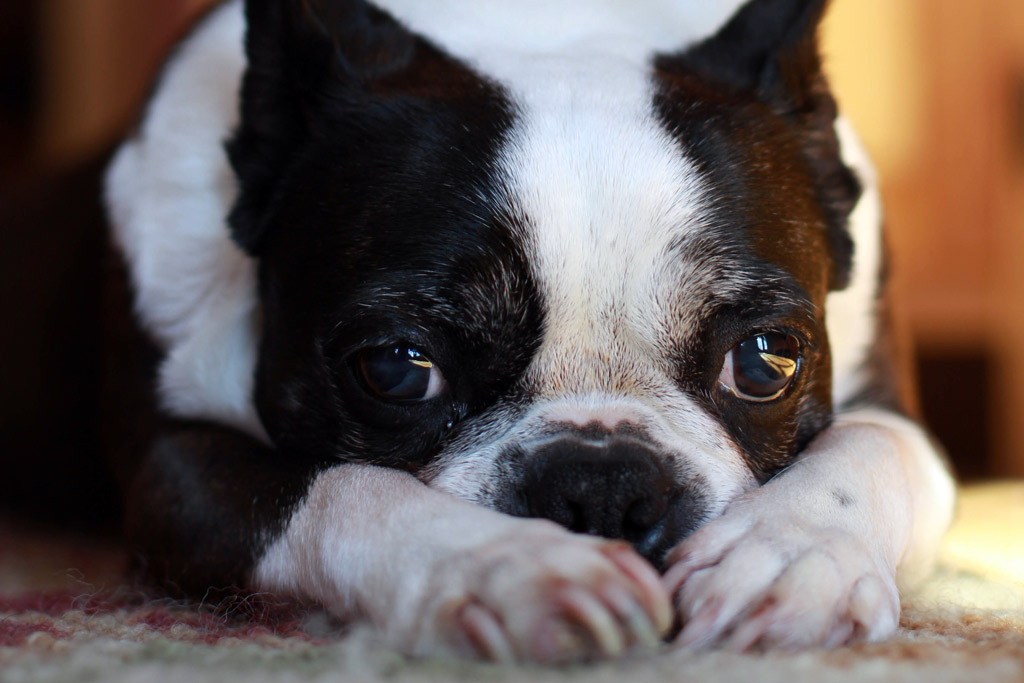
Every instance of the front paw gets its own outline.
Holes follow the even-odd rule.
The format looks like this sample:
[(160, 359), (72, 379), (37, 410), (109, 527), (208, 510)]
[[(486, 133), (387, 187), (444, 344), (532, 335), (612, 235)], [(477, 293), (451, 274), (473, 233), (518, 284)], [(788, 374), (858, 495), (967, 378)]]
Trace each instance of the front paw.
[(521, 520), (498, 538), (438, 561), (418, 592), (418, 605), (408, 612), (414, 617), (404, 626), (391, 631), (396, 644), (418, 652), (454, 651), (499, 661), (563, 662), (611, 658), (632, 650), (657, 648), (671, 624), (671, 603), (656, 571), (626, 544), (573, 534), (545, 521)]
[(670, 567), (663, 580), (669, 593), (674, 596), (682, 626), (675, 643), (688, 648), (725, 647), (736, 651), (770, 647), (792, 649), (816, 646), (835, 647), (854, 640), (881, 640), (893, 635), (898, 625), (900, 605), (893, 571), (851, 533), (791, 514), (760, 514), (751, 505), (739, 507), (706, 524), (675, 549), (668, 558)]

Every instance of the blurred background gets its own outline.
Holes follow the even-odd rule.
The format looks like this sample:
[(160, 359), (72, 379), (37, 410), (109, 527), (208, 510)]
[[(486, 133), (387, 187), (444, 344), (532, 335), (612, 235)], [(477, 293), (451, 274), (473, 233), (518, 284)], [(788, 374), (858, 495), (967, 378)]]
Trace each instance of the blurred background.
[[(842, 107), (858, 127), (880, 170), (887, 209), (895, 286), (916, 348), (923, 406), (929, 423), (947, 446), (963, 481), (1024, 475), (1024, 1), (1007, 0), (834, 0), (822, 35), (826, 65)], [(90, 301), (90, 273), (74, 270), (84, 251), (102, 258), (103, 240), (84, 236), (72, 217), (82, 205), (98, 216), (95, 185), (70, 185), (57, 202), (37, 179), (74, 177), (81, 165), (95, 164), (131, 124), (165, 53), (211, 0), (5, 0), (0, 3), (0, 267), (6, 282), (0, 297), (1, 318), (38, 334), (6, 339), (0, 362), (0, 462), (6, 470), (0, 498), (42, 506), (54, 497), (85, 489), (109, 492), (109, 482), (99, 472), (83, 470), (76, 446), (89, 429), (96, 408), (79, 388), (95, 377), (73, 366), (98, 339), (90, 323), (100, 315)], [(56, 409), (32, 389), (62, 382), (77, 399)], [(29, 468), (20, 460), (34, 457), (40, 442), (67, 455), (44, 468)], [(48, 285), (33, 284), (32, 275), (45, 266), (60, 275)]]
[(881, 174), (896, 291), (916, 345), (922, 402), (927, 420), (949, 449), (962, 480), (1024, 475), (1024, 196), (1024, 3), (1016, 0), (834, 0), (826, 21), (822, 44), (828, 70), (841, 105), (862, 134)]

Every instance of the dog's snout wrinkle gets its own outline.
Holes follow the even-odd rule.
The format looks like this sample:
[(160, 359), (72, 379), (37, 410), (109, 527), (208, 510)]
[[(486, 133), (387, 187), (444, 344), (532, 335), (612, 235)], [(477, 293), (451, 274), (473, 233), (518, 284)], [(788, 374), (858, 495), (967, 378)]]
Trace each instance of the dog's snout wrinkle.
[(554, 422), (543, 432), (546, 439), (535, 442), (534, 447), (538, 448), (548, 442), (569, 440), (597, 447), (603, 447), (607, 444), (608, 440), (613, 438), (623, 446), (631, 441), (642, 448), (653, 443), (645, 427), (639, 423), (625, 420), (617, 421), (612, 425), (596, 420), (583, 423), (577, 423), (564, 421)]

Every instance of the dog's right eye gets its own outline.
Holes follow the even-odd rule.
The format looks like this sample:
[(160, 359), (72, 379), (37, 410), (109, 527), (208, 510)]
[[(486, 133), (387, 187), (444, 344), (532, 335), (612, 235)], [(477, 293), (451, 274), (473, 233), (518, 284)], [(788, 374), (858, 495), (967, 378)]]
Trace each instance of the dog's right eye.
[(446, 388), (446, 382), (438, 367), (417, 349), (402, 345), (393, 345), (361, 350), (356, 354), (354, 370), (366, 390), (381, 399), (399, 403), (412, 403), (432, 399), (442, 394)]
[(800, 343), (794, 336), (785, 334), (769, 332), (749, 337), (735, 346), (726, 354), (719, 379), (722, 386), (736, 396), (748, 401), (765, 402), (773, 400), (781, 396), (793, 381), (799, 366), (800, 352)]

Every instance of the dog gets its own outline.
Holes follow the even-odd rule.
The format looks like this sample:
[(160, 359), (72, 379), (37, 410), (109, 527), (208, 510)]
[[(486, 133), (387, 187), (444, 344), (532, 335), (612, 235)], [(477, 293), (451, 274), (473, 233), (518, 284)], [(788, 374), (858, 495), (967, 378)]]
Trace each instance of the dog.
[(615, 657), (670, 641), (681, 648), (799, 648), (887, 638), (898, 628), (900, 586), (925, 574), (952, 514), (953, 484), (938, 447), (916, 420), (887, 298), (878, 181), (852, 129), (838, 114), (821, 68), (816, 38), (823, 0), (763, 0), (519, 3), (485, 0), (227, 0), (204, 18), (170, 58), (136, 132), (121, 146), (107, 174), (106, 195), (114, 236), (131, 273), (137, 317), (162, 354), (156, 386), (162, 425), (130, 475), (126, 527), (152, 581), (201, 596), (213, 587), (265, 591), (319, 603), (335, 615), (370, 625), (411, 655), (446, 652), (497, 660), (556, 662)]

